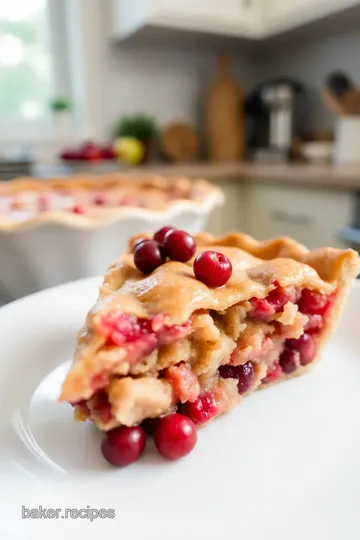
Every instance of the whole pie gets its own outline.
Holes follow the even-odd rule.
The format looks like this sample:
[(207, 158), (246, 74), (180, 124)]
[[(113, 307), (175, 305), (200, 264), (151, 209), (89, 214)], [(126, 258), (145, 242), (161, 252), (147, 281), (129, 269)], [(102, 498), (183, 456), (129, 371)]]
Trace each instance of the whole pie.
[(340, 313), (345, 294), (360, 269), (356, 251), (325, 248), (310, 251), (290, 238), (281, 238), (260, 242), (244, 234), (236, 233), (220, 238), (205, 234), (195, 235), (196, 255), (208, 251), (224, 254), (232, 263), (232, 276), (222, 287), (211, 287), (195, 276), (193, 266), (194, 257), (185, 263), (169, 259), (146, 276), (135, 266), (133, 250), (136, 238), (130, 241), (129, 252), (121, 256), (106, 273), (97, 303), (90, 311), (78, 337), (74, 361), (64, 383), (60, 399), (74, 405), (76, 421), (92, 420), (100, 430), (107, 431), (122, 426), (136, 426), (148, 419), (163, 417), (179, 411), (198, 425), (204, 424), (237, 405), (253, 391), (304, 373), (317, 361)]
[(171, 208), (175, 205), (187, 203), (196, 204), (214, 200), (217, 205), (223, 198), (221, 191), (206, 181), (201, 179), (191, 180), (187, 178), (167, 178), (157, 175), (139, 178), (117, 173), (98, 175), (79, 175), (66, 178), (57, 178), (46, 180), (40, 180), (33, 178), (21, 178), (8, 182), (0, 183), (0, 228), (6, 229), (23, 225), (25, 223), (41, 220), (85, 220), (98, 222), (117, 217), (121, 213), (141, 208), (151, 212), (162, 212)]

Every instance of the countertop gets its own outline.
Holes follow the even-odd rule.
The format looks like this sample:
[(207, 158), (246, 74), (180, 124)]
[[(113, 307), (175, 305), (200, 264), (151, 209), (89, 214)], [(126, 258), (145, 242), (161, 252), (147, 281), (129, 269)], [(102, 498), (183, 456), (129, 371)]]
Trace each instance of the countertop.
[(346, 190), (360, 190), (360, 166), (308, 165), (287, 164), (281, 165), (263, 165), (248, 163), (197, 163), (193, 164), (154, 164), (126, 169), (126, 174), (137, 176), (156, 174), (172, 177), (183, 176), (193, 178), (203, 178), (215, 181), (249, 181), (263, 183), (272, 183)]

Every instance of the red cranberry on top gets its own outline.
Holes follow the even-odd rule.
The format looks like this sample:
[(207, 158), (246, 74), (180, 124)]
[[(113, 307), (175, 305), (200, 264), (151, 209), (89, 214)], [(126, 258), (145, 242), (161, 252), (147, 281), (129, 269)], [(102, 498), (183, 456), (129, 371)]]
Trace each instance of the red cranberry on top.
[(165, 256), (159, 244), (153, 240), (146, 240), (137, 244), (134, 250), (134, 261), (135, 265), (139, 270), (145, 274), (150, 274), (157, 268), (165, 262)]
[(196, 251), (196, 243), (193, 237), (189, 234), (184, 231), (174, 229), (167, 232), (164, 239), (164, 248), (167, 256), (174, 261), (185, 262), (189, 261), (194, 255)]
[(162, 228), (155, 233), (153, 239), (159, 243), (160, 245), (164, 245), (164, 242), (166, 234), (171, 231), (175, 230), (175, 228), (171, 226), (166, 226)]
[(193, 267), (196, 278), (210, 287), (220, 287), (226, 284), (229, 280), (232, 274), (232, 265), (229, 259), (223, 254), (213, 251), (205, 251), (196, 257)]

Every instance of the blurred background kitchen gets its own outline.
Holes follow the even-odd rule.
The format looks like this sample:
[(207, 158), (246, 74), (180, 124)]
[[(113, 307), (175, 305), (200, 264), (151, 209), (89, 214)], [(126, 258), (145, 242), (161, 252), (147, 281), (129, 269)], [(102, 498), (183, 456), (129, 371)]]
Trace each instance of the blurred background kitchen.
[(206, 230), (218, 234), (237, 229), (261, 239), (287, 234), (311, 248), (323, 245), (360, 247), (360, 0), (124, 0), (1, 0), (0, 5), (0, 177), (4, 182), (19, 176), (32, 175), (43, 178), (89, 172), (97, 174), (113, 171), (125, 171), (134, 177), (157, 173), (170, 177), (206, 178), (221, 188), (226, 196), (225, 204), (210, 214)]

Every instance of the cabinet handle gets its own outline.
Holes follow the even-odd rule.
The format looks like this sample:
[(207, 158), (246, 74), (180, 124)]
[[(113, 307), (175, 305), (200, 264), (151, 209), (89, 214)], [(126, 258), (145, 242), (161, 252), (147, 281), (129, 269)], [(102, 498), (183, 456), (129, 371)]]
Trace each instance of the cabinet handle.
[(294, 224), (302, 225), (306, 225), (308, 226), (313, 224), (313, 220), (310, 216), (306, 215), (296, 214), (291, 214), (283, 210), (273, 210), (271, 213), (272, 218), (276, 221)]

